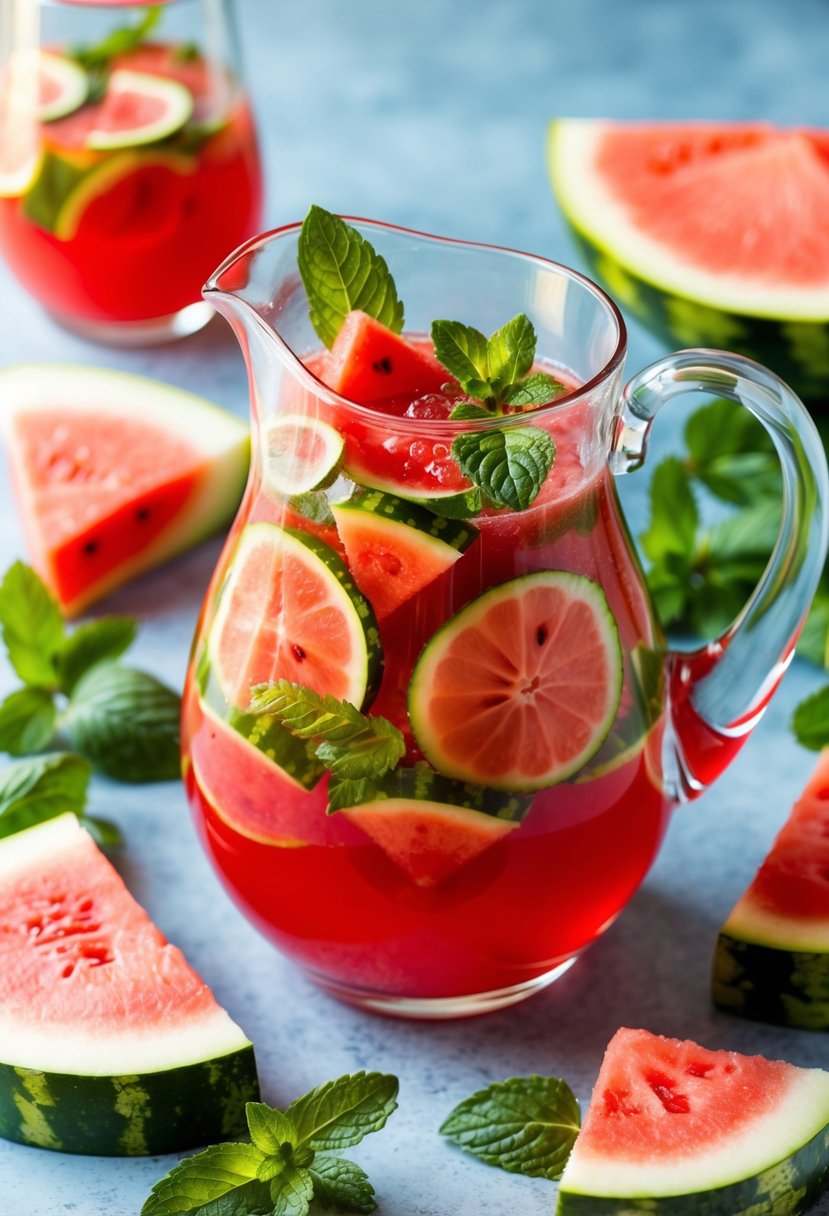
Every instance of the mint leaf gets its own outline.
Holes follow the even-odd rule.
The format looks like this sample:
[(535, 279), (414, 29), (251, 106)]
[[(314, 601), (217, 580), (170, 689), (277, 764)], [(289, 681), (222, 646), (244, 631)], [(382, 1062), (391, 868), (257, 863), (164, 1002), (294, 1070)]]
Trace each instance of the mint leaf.
[(524, 314), (518, 314), (490, 336), (487, 343), (487, 378), (495, 385), (497, 393), (525, 376), (530, 370), (533, 364), (537, 340), (535, 330), (529, 318)]
[(493, 1084), (458, 1105), (443, 1123), (439, 1131), (464, 1150), (486, 1162), (508, 1171), (552, 1180), (560, 1177), (579, 1130), (580, 1120), (579, 1106), (569, 1086), (558, 1078), (533, 1076)]
[(821, 587), (818, 590), (797, 645), (797, 654), (822, 667), (829, 667), (829, 593)]
[(452, 454), (463, 473), (485, 496), (495, 507), (509, 507), (515, 510), (523, 510), (530, 506), (538, 494), (553, 464), (555, 457), (555, 444), (548, 433), (537, 427), (511, 427), (506, 429), (464, 433), (456, 437), (452, 446)]
[(273, 1206), (273, 1216), (306, 1216), (314, 1193), (313, 1178), (306, 1168), (289, 1166), (270, 1183), (270, 1193)]
[(327, 347), (332, 345), (348, 313), (355, 310), (363, 311), (398, 334), (403, 328), (404, 311), (386, 262), (356, 230), (339, 217), (317, 206), (311, 206), (298, 237), (297, 256), (298, 268), (308, 297), (310, 320), (320, 338)]
[(208, 1205), (238, 1189), (250, 1187), (243, 1206), (221, 1208), (213, 1207), (209, 1216), (245, 1216), (249, 1213), (270, 1211), (270, 1207), (261, 1206), (269, 1201), (269, 1191), (267, 1186), (256, 1181), (257, 1168), (265, 1156), (256, 1146), (240, 1143), (227, 1143), (210, 1147), (198, 1154), (182, 1161), (153, 1186), (151, 1193), (141, 1209), (141, 1216), (176, 1216), (180, 1213), (206, 1213)]
[(375, 800), (377, 795), (376, 782), (370, 777), (353, 779), (332, 776), (329, 782), (327, 790), (327, 814), (332, 814), (341, 809), (361, 805), (366, 802)]
[(94, 665), (120, 657), (134, 642), (137, 631), (137, 623), (133, 618), (108, 616), (79, 625), (65, 640), (57, 656), (57, 665), (62, 692), (70, 694), (80, 678)]
[(54, 232), (61, 212), (67, 199), (85, 178), (89, 176), (90, 170), (85, 164), (80, 166), (64, 157), (56, 155), (46, 147), (41, 160), (36, 179), (21, 201), (20, 206), (25, 217), (45, 231)]
[(265, 1154), (279, 1154), (285, 1144), (294, 1147), (297, 1143), (297, 1135), (292, 1122), (284, 1113), (263, 1103), (249, 1102), (245, 1106), (246, 1118), (252, 1141)]
[(650, 487), (651, 514), (649, 527), (641, 536), (642, 546), (649, 559), (656, 564), (670, 554), (690, 559), (695, 551), (699, 516), (696, 501), (692, 491), (688, 474), (679, 458), (671, 457), (659, 463), (654, 472)]
[(323, 1206), (342, 1212), (371, 1213), (376, 1209), (375, 1191), (366, 1174), (360, 1166), (344, 1158), (320, 1154), (315, 1157), (309, 1172), (313, 1181), (315, 1197)]
[(829, 684), (805, 699), (796, 707), (792, 721), (792, 729), (798, 741), (806, 748), (817, 751), (829, 744)]
[(51, 688), (57, 684), (56, 657), (64, 642), (64, 625), (56, 602), (33, 569), (21, 562), (16, 562), (7, 571), (0, 586), (0, 627), (11, 664), (19, 677), (26, 684)]
[(295, 1126), (299, 1143), (321, 1152), (334, 1152), (357, 1144), (368, 1134), (380, 1130), (397, 1107), (398, 1079), (393, 1075), (361, 1071), (326, 1083), (317, 1087), (290, 1105), (285, 1113)]
[(335, 526), (336, 521), (328, 501), (327, 495), (323, 491), (313, 490), (296, 495), (289, 500), (289, 505), (300, 515), (312, 522), (328, 526)]
[(729, 400), (720, 398), (698, 409), (689, 417), (684, 430), (684, 438), (695, 472), (705, 470), (713, 463), (725, 457), (757, 452), (774, 458), (774, 447), (770, 437), (761, 423), (746, 409)]
[(29, 687), (11, 693), (0, 705), (0, 750), (15, 756), (23, 756), (40, 751), (49, 745), (54, 736), (57, 713), (52, 693), (43, 688)]
[(58, 753), (14, 762), (0, 772), (0, 839), (67, 812), (82, 816), (91, 771), (89, 763), (80, 756), (64, 753)]
[(469, 401), (462, 401), (454, 406), (449, 415), (449, 420), (453, 421), (458, 420), (474, 420), (489, 419), (494, 415), (491, 411), (476, 403)]
[(88, 47), (73, 47), (70, 51), (71, 57), (88, 71), (96, 71), (106, 67), (113, 58), (131, 51), (145, 41), (161, 19), (163, 10), (162, 6), (153, 6), (147, 8), (141, 19), (135, 26), (119, 27), (109, 34), (98, 43)]
[(364, 715), (351, 704), (328, 695), (324, 696), (286, 680), (280, 680), (255, 686), (251, 689), (251, 712), (273, 716), (298, 738), (312, 739), (318, 742), (316, 756), (339, 777), (356, 778), (379, 776), (395, 766), (405, 751), (405, 742), (400, 731), (383, 717)]
[(89, 758), (101, 771), (119, 781), (144, 782), (176, 779), (179, 775), (179, 730), (180, 702), (177, 694), (149, 674), (119, 665), (104, 663), (93, 667), (76, 685), (61, 723), (78, 751)]
[(485, 335), (473, 327), (454, 321), (438, 319), (432, 322), (431, 335), (435, 355), (440, 363), (460, 384), (469, 395), (483, 399), (492, 396), (494, 391), (490, 381), (488, 357), (488, 341)]
[(528, 409), (548, 404), (566, 392), (565, 386), (547, 373), (539, 372), (526, 376), (523, 380), (508, 385), (504, 391), (501, 398), (504, 405), (520, 409)]
[(100, 847), (105, 848), (114, 848), (123, 845), (123, 836), (116, 824), (101, 818), (84, 814), (81, 818), (81, 823)]

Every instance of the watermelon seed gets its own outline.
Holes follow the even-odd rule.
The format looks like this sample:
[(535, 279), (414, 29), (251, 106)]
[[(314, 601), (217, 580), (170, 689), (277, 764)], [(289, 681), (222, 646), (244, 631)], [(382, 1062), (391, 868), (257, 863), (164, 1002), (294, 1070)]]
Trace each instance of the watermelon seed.
[(372, 367), (375, 372), (385, 374), (391, 374), (393, 370), (392, 360), (387, 356), (385, 356), (380, 359), (373, 362)]
[(306, 657), (306, 653), (303, 647), (296, 643), (292, 645), (292, 652), (297, 661), (300, 662), (304, 661)]
[(140, 522), (146, 522), (150, 516), (150, 511), (148, 507), (144, 506), (136, 509), (135, 516), (136, 520)]
[(99, 550), (99, 542), (95, 540), (88, 540), (83, 547), (83, 552), (88, 555), (93, 555)]
[(537, 629), (536, 638), (538, 646), (543, 646), (548, 637), (548, 631), (546, 627), (542, 625)]

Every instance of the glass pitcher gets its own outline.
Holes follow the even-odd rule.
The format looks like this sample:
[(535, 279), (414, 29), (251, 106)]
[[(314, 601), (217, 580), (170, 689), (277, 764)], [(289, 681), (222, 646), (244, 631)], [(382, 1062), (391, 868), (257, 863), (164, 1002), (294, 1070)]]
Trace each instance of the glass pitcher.
[(18, 280), (58, 322), (88, 338), (128, 346), (181, 337), (200, 329), (213, 314), (201, 297), (201, 285), (217, 263), (261, 226), (262, 182), (254, 126), (241, 75), (231, 12), (227, 0), (175, 0), (157, 5), (79, 0), (0, 0), (0, 253)]
[[(541, 258), (358, 221), (357, 229), (385, 259), (406, 305), (406, 347), (372, 347), (372, 323), (353, 313), (330, 352), (320, 350), (297, 266), (297, 224), (252, 240), (224, 263), (205, 288), (206, 298), (229, 320), (242, 346), (250, 375), (253, 455), (246, 496), (213, 578), (197, 631), (185, 695), (183, 734), (186, 787), (205, 846), (231, 896), (259, 930), (338, 997), (386, 1013), (424, 1017), (467, 1015), (516, 1002), (554, 980), (614, 919), (645, 878), (674, 806), (697, 795), (723, 770), (758, 720), (788, 663), (822, 566), (827, 544), (827, 470), (817, 433), (800, 403), (772, 373), (739, 356), (704, 350), (677, 353), (640, 372), (624, 388), (625, 324), (609, 296), (581, 275)], [(727, 634), (692, 655), (666, 651), (617, 499), (614, 477), (642, 465), (652, 419), (669, 398), (698, 389), (734, 399), (764, 422), (780, 454), (784, 485), (783, 520), (776, 548), (757, 590)], [(557, 400), (526, 413), (447, 420), (452, 390), (425, 337), (434, 318), (451, 316), (490, 334), (516, 314), (528, 314), (539, 337), (535, 368), (554, 372), (563, 387)], [(517, 504), (499, 502), (492, 478), (482, 499), (464, 450), (524, 451), (528, 443), (555, 456)], [(365, 376), (396, 387), (366, 406)], [(400, 387), (419, 358), (419, 391)], [(334, 389), (359, 383), (363, 405)], [(366, 740), (371, 762), (355, 755)]]

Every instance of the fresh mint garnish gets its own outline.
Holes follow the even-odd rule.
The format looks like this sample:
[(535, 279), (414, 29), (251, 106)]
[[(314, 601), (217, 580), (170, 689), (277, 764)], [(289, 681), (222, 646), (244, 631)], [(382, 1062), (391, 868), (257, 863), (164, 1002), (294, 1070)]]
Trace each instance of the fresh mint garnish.
[(273, 716), (298, 738), (313, 740), (316, 744), (316, 756), (331, 772), (334, 778), (352, 781), (379, 777), (394, 768), (405, 752), (405, 742), (401, 733), (391, 722), (381, 716), (364, 715), (350, 703), (329, 695), (325, 696), (283, 679), (270, 683), (257, 685), (251, 689), (250, 712)]
[(86, 71), (93, 73), (106, 69), (113, 58), (126, 54), (141, 45), (149, 36), (160, 22), (163, 12), (163, 6), (158, 5), (147, 8), (140, 20), (134, 26), (122, 26), (112, 31), (98, 43), (90, 46), (73, 46), (68, 53)]
[[(552, 376), (543, 372), (530, 373), (534, 362), (537, 338), (533, 325), (525, 314), (518, 314), (488, 338), (475, 328), (456, 321), (434, 320), (431, 335), (436, 357), (458, 382), (467, 395), (483, 403), (489, 415), (503, 413), (503, 407), (525, 408), (550, 403), (565, 391), (564, 386)], [(453, 412), (452, 417), (462, 416)]]
[(468, 432), (455, 437), (452, 446), (452, 455), (464, 475), (478, 488), (492, 505), (520, 511), (529, 507), (537, 496), (554, 462), (556, 449), (551, 436), (541, 428), (528, 426)]
[(120, 833), (112, 823), (85, 815), (85, 807), (91, 768), (89, 762), (80, 756), (67, 753), (57, 753), (14, 762), (0, 772), (0, 839), (68, 812), (74, 813), (100, 844), (116, 845), (121, 843)]
[(327, 526), (335, 526), (336, 521), (328, 501), (327, 495), (322, 490), (311, 490), (296, 495), (289, 499), (289, 504), (291, 508), (311, 522)]
[(0, 750), (16, 756), (29, 755), (53, 746), (63, 731), (75, 747), (109, 775), (125, 781), (151, 781), (178, 777), (178, 723), (180, 708), (179, 696), (153, 677), (115, 663), (136, 638), (137, 624), (132, 618), (109, 616), (83, 623), (67, 633), (57, 603), (35, 571), (20, 561), (10, 567), (0, 584), (0, 629), (12, 667), (25, 686), (10, 693), (0, 705)]
[(331, 347), (348, 313), (354, 310), (361, 310), (398, 334), (403, 328), (404, 310), (386, 262), (357, 231), (338, 216), (315, 205), (310, 208), (299, 234), (297, 253), (298, 268), (308, 297), (310, 321), (325, 346)]
[(206, 1216), (306, 1216), (313, 1200), (342, 1212), (369, 1213), (376, 1208), (373, 1188), (362, 1168), (339, 1154), (340, 1149), (358, 1144), (366, 1134), (380, 1130), (397, 1107), (398, 1080), (392, 1075), (361, 1071), (317, 1087), (281, 1112), (262, 1103), (247, 1103), (246, 1112), (252, 1144), (228, 1143), (212, 1147), (179, 1163), (154, 1186), (142, 1209), (141, 1216), (179, 1216), (185, 1212)]
[(79, 751), (86, 756), (103, 772), (119, 781), (138, 782), (173, 780), (180, 775), (179, 733), (180, 701), (178, 695), (151, 675), (134, 669), (110, 663), (93, 666), (76, 685), (69, 705), (61, 716), (61, 725)]
[(580, 1128), (580, 1113), (578, 1103), (568, 1085), (556, 1078), (533, 1075), (525, 1078), (514, 1078), (494, 1084), (474, 1094), (455, 1108), (441, 1126), (440, 1132), (465, 1151), (492, 1165), (511, 1172), (554, 1180), (560, 1177)]
[(817, 752), (829, 744), (829, 685), (827, 685), (805, 699), (797, 707), (792, 718), (792, 728), (797, 740), (805, 747)]

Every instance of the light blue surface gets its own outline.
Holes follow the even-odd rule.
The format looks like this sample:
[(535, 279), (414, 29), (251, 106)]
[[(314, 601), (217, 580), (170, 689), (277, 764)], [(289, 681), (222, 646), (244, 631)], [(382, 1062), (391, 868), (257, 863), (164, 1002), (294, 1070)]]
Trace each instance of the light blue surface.
[[(817, 124), (825, 121), (827, 18), (823, 0), (694, 0), (581, 0), (568, 4), (551, 0), (423, 0), (405, 7), (379, 0), (308, 0), (302, 4), (246, 0), (239, 4), (244, 48), (267, 159), (269, 226), (301, 217), (310, 203), (461, 237), (512, 245), (572, 263), (574, 254), (549, 195), (544, 157), (545, 125), (554, 114), (769, 119)], [(639, 895), (615, 926), (559, 983), (527, 1004), (477, 1021), (436, 1026), (385, 1021), (340, 1006), (319, 992), (256, 935), (223, 894), (199, 848), (177, 784), (133, 789), (96, 782), (93, 809), (120, 821), (128, 843), (116, 862), (132, 891), (203, 975), (256, 1044), (265, 1098), (282, 1106), (321, 1080), (363, 1067), (395, 1071), (401, 1078), (401, 1107), (387, 1129), (353, 1153), (368, 1170), (386, 1216), (540, 1216), (553, 1210), (554, 1186), (489, 1169), (443, 1144), (436, 1129), (453, 1104), (490, 1081), (532, 1072), (563, 1074), (586, 1104), (606, 1042), (621, 1024), (812, 1065), (829, 1065), (829, 1038), (742, 1023), (710, 1009), (707, 976), (716, 929), (751, 877), (814, 762), (786, 730), (793, 705), (821, 682), (817, 672), (797, 661), (762, 724), (726, 777), (700, 802), (677, 815), (660, 859)], [(23, 359), (95, 363), (147, 373), (205, 393), (243, 415), (247, 399), (241, 357), (221, 322), (181, 346), (136, 353), (97, 349), (60, 331), (8, 280), (0, 285), (0, 365)], [(174, 1160), (83, 1160), (0, 1143), (1, 1216), (135, 1216), (153, 1183)], [(180, 683), (199, 602), (218, 550), (215, 542), (110, 598), (106, 610), (140, 613), (144, 626), (134, 659), (173, 683)], [(0, 486), (0, 568), (23, 551), (3, 470)], [(628, 478), (622, 489), (634, 530), (644, 523), (644, 476)], [(630, 371), (661, 353), (655, 342), (631, 325)], [(656, 456), (680, 423), (664, 418)]]

